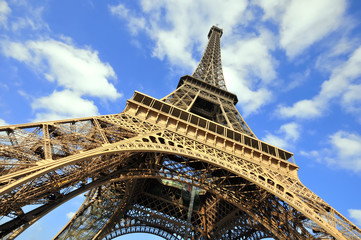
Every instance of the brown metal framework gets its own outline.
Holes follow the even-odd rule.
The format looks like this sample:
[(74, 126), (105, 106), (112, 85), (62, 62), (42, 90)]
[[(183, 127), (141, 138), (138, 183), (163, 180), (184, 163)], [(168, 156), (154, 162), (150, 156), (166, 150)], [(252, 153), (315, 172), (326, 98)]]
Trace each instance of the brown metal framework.
[[(0, 211), (3, 222), (0, 226), (0, 239), (13, 239), (47, 213), (73, 197), (86, 192), (86, 200), (75, 215), (54, 239), (111, 239), (128, 233), (143, 232), (154, 234), (170, 240), (182, 239), (190, 228), (188, 237), (192, 239), (259, 239), (270, 237), (277, 239), (361, 239), (361, 230), (302, 184), (297, 175), (298, 167), (292, 160), (294, 154), (258, 140), (235, 107), (237, 97), (226, 90), (222, 70), (220, 48), (221, 29), (214, 26), (210, 30), (207, 48), (193, 76), (182, 76), (176, 90), (160, 101), (137, 91), (127, 103), (126, 109), (120, 114), (16, 125), (0, 127)], [(191, 188), (196, 190), (193, 207), (190, 212)], [(37, 204), (36, 208), (25, 213), (23, 207)], [(189, 211), (191, 218), (186, 221)]]

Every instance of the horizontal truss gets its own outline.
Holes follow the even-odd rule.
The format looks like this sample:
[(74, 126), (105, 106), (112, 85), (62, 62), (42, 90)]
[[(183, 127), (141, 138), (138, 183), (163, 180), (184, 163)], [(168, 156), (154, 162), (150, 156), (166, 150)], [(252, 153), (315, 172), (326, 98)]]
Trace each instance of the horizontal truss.
[[(316, 234), (308, 231), (306, 226), (314, 225), (336, 238), (356, 239), (360, 237), (360, 230), (304, 186), (290, 171), (292, 164), (273, 166), (263, 163), (246, 151), (246, 144), (241, 152), (227, 150), (224, 146), (220, 148), (216, 139), (210, 136), (213, 141), (196, 136), (191, 132), (175, 131), (170, 122), (162, 123), (156, 118), (146, 115), (133, 102), (128, 104), (127, 112), (120, 114), (64, 121), (1, 127), (2, 145), (1, 149), (3, 166), (1, 177), (1, 213), (14, 219), (10, 228), (5, 224), (0, 226), (2, 236), (19, 231), (33, 222), (20, 220), (28, 214), (21, 211), (22, 207), (31, 204), (41, 204), (45, 206), (64, 201), (67, 195), (95, 182), (126, 181), (123, 179), (150, 178), (154, 177), (188, 183), (204, 189), (212, 195), (208, 199), (219, 198), (237, 208), (256, 221), (258, 226), (262, 226), (262, 233), (270, 236), (282, 238), (291, 234), (299, 234), (299, 231), (291, 231), (295, 223), (302, 233), (310, 236)], [(211, 229), (219, 229), (214, 224), (220, 221), (208, 216), (207, 224), (200, 224), (198, 230), (193, 230), (204, 236), (214, 236)], [(164, 166), (164, 156), (184, 156), (177, 160), (181, 165), (169, 161), (170, 166)], [(245, 186), (255, 186), (257, 194), (248, 196), (249, 202), (243, 193)], [(147, 157), (147, 162), (140, 162), (139, 153), (159, 153), (159, 156)], [(270, 208), (255, 206), (255, 196), (263, 196), (258, 204), (270, 204)], [(236, 229), (228, 233), (225, 228), (223, 238), (234, 236)], [(283, 230), (279, 230), (278, 223), (289, 219)], [(45, 153), (45, 149), (50, 146), (51, 160)], [(269, 212), (257, 213), (254, 209), (268, 209)], [(43, 134), (44, 124), (48, 126), (48, 134)], [(208, 224), (212, 227), (202, 233)], [(192, 125), (186, 126), (185, 120), (185, 128), (190, 129)], [(216, 135), (220, 139), (225, 137)], [(197, 174), (190, 173), (197, 170)], [(112, 225), (109, 229), (115, 229)]]

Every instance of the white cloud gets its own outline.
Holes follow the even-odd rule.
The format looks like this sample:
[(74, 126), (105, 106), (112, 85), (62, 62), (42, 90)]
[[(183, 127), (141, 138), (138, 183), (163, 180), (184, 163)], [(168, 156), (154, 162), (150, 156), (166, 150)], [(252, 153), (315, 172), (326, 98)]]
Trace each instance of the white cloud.
[(320, 0), (316, 1), (310, 0), (293, 0), (286, 9), (285, 13), (282, 18), (281, 22), (280, 37), (281, 37), (280, 42), (281, 46), (285, 49), (288, 56), (292, 58), (301, 53), (305, 49), (339, 27), (341, 21), (346, 8), (346, 2), (343, 0)]
[(277, 22), (281, 21), (281, 17), (282, 17), (287, 6), (289, 5), (290, 1), (286, 0), (276, 0), (272, 1), (266, 0), (255, 0), (254, 3), (260, 6), (263, 10), (264, 11), (263, 20), (266, 20), (271, 19)]
[[(261, 107), (271, 100), (272, 94), (270, 91), (265, 88), (260, 88), (256, 90), (251, 90), (248, 86), (251, 82), (247, 82), (247, 73), (242, 72), (243, 69), (236, 69), (231, 67), (225, 66), (224, 69), (224, 73), (225, 79), (231, 79), (235, 81), (227, 81), (227, 86), (230, 91), (236, 94), (238, 98), (239, 103), (238, 104), (242, 109), (245, 116), (255, 112)], [(246, 76), (242, 78), (242, 74)]]
[(122, 3), (118, 3), (120, 4), (113, 6), (109, 6), (109, 8), (112, 14), (116, 15), (121, 18), (124, 18), (125, 19), (129, 17), (129, 11)]
[(324, 108), (324, 106), (323, 102), (319, 102), (317, 98), (316, 100), (302, 100), (298, 102), (295, 103), (292, 107), (280, 106), (279, 105), (278, 112), (281, 117), (289, 118), (290, 117), (294, 117), (302, 119), (309, 119), (317, 117), (322, 116), (322, 112)]
[(283, 88), (281, 91), (286, 92), (296, 88), (297, 87), (301, 86), (309, 77), (310, 73), (310, 69), (306, 69), (305, 71), (301, 72), (291, 73), (287, 78), (282, 84)]
[(6, 123), (6, 121), (0, 118), (0, 126), (5, 126), (10, 124)]
[(6, 1), (2, 0), (0, 0), (0, 27), (3, 26), (3, 27), (7, 27), (7, 22), (8, 16), (11, 12), (11, 10)]
[(302, 156), (308, 157), (307, 158), (315, 160), (319, 162), (322, 162), (321, 155), (321, 151), (314, 150), (310, 151), (307, 151), (301, 150), (300, 153)]
[[(228, 40), (226, 45), (222, 51), (223, 64), (225, 67), (232, 68), (238, 71), (238, 75), (247, 78), (247, 82), (252, 82), (254, 78), (261, 80), (263, 85), (268, 84), (277, 76), (275, 69), (277, 65), (277, 61), (272, 56), (270, 52), (275, 46), (273, 34), (267, 30), (261, 29), (259, 35), (250, 37), (243, 39), (239, 36), (233, 36), (234, 39)], [(237, 80), (230, 79), (228, 81), (235, 81)]]
[(335, 57), (343, 54), (352, 52), (357, 46), (359, 42), (357, 39), (350, 39), (344, 36), (340, 39), (332, 46), (331, 47), (329, 54), (329, 57)]
[(298, 139), (300, 135), (300, 128), (299, 124), (292, 122), (291, 123), (285, 124), (280, 127), (280, 131), (284, 133), (285, 134), (285, 138), (288, 140), (294, 141), (298, 140)]
[(51, 81), (56, 79), (59, 84), (76, 92), (79, 93), (102, 98), (108, 98), (113, 100), (121, 96), (120, 95), (112, 84), (108, 83), (108, 79), (115, 78), (116, 76), (111, 66), (106, 63), (102, 63), (98, 57), (98, 53), (89, 49), (80, 49), (62, 42), (51, 40), (46, 41), (34, 41), (28, 42), (27, 46), (33, 51), (38, 66), (43, 63), (43, 61), (47, 62), (48, 66), (46, 73), (47, 79)]
[[(316, 60), (315, 69), (320, 72), (328, 74), (333, 72), (337, 68), (344, 63), (344, 59), (351, 55), (360, 45), (360, 41), (352, 36), (353, 23), (350, 20), (348, 24), (343, 22), (342, 31), (337, 32), (337, 37), (332, 37), (328, 38), (325, 44), (328, 51), (322, 52), (318, 55)], [(338, 37), (340, 34), (342, 37)]]
[(34, 5), (29, 3), (29, 1), (14, 1), (14, 0), (10, 2), (12, 8), (14, 12), (21, 12), (21, 14), (15, 17), (9, 19), (9, 23), (10, 29), (14, 32), (19, 32), (22, 30), (27, 30), (29, 29), (33, 31), (37, 31), (41, 30), (50, 31), (49, 27), (45, 21), (43, 20), (42, 16), (44, 9), (45, 8), (41, 5), (40, 7), (34, 7)]
[(324, 82), (322, 85), (321, 92), (318, 94), (326, 99), (326, 96), (333, 97), (339, 96), (344, 93), (350, 83), (357, 78), (361, 76), (361, 68), (359, 67), (361, 64), (361, 46), (359, 46), (352, 54), (348, 60), (348, 61), (333, 71), (329, 80)]
[(268, 31), (261, 29), (258, 36), (250, 36), (243, 39), (239, 36), (234, 36), (227, 40), (227, 43), (225, 47), (222, 51), (222, 56), (223, 66), (227, 87), (238, 96), (239, 105), (242, 109), (245, 116), (257, 112), (261, 107), (270, 102), (272, 95), (272, 91), (267, 87), (275, 82), (272, 82), (277, 76), (275, 69), (278, 63), (272, 56), (270, 52), (275, 46), (273, 34)]
[(42, 113), (36, 113), (36, 120), (39, 121), (73, 117), (81, 117), (99, 114), (94, 102), (81, 98), (86, 96), (97, 97), (105, 100), (109, 99), (114, 100), (122, 96), (117, 91), (113, 84), (109, 82), (109, 79), (116, 79), (116, 76), (111, 66), (107, 63), (103, 63), (99, 58), (97, 52), (87, 48), (84, 49), (75, 47), (73, 44), (52, 40), (44, 41), (29, 41), (25, 43), (6, 41), (1, 42), (2, 51), (5, 56), (13, 58), (25, 63), (36, 72), (42, 74), (48, 81), (53, 82), (65, 90), (59, 92), (55, 91), (49, 96), (40, 98), (32, 102), (32, 106), (34, 110), (43, 109)]
[(359, 67), (361, 64), (361, 46), (354, 51), (346, 62), (333, 70), (329, 80), (323, 82), (319, 93), (311, 99), (300, 100), (289, 107), (285, 106), (278, 106), (277, 112), (280, 116), (286, 118), (293, 117), (303, 119), (307, 119), (319, 117), (323, 115), (325, 110), (327, 109), (332, 99), (340, 97), (343, 99), (341, 103), (347, 111), (359, 113), (360, 108), (357, 106), (360, 101), (360, 98), (357, 93), (357, 89), (359, 89), (359, 85), (352, 84), (361, 77), (361, 68)]
[(343, 96), (342, 95), (342, 99), (341, 103), (344, 109), (348, 112), (354, 113), (359, 119), (361, 122), (361, 84), (357, 84), (359, 85), (349, 85), (346, 90)]
[(17, 59), (18, 61), (25, 62), (31, 62), (32, 60), (32, 56), (30, 52), (26, 46), (24, 44), (17, 42), (16, 42), (5, 41), (1, 42), (2, 51), (5, 56)]
[(315, 159), (320, 162), (326, 162), (330, 166), (341, 168), (349, 170), (356, 172), (361, 172), (361, 135), (354, 133), (343, 131), (338, 131), (328, 137), (327, 147), (324, 148), (318, 151), (312, 151), (310, 152), (302, 151), (301, 154), (312, 159)]
[[(141, 5), (142, 17), (137, 17), (137, 15), (129, 10), (122, 4), (108, 7), (111, 12), (127, 22), (130, 31), (134, 34), (142, 30), (153, 40), (154, 44), (152, 51), (153, 56), (162, 60), (166, 57), (171, 65), (193, 71), (198, 61), (193, 59), (192, 54), (192, 50), (196, 49), (203, 52), (206, 41), (204, 33), (207, 32), (212, 24), (220, 24), (228, 33), (232, 32), (232, 28), (244, 18), (244, 13), (247, 6), (247, 1), (243, 0), (214, 0), (210, 1), (204, 0), (194, 2), (189, 0), (185, 1), (184, 0), (170, 1), (160, 0), (156, 1), (142, 0)], [(202, 42), (202, 48), (198, 45)]]
[(292, 1), (280, 0), (271, 1), (265, 0), (258, 0), (254, 2), (264, 10), (263, 20), (272, 20), (279, 26), (280, 42), (280, 46), (284, 48), (288, 57), (293, 58), (301, 53), (310, 46), (335, 30), (338, 29), (343, 21), (343, 17), (346, 7), (346, 2), (343, 0), (320, 0), (316, 1), (310, 0), (290, 0)]
[(351, 218), (355, 219), (356, 224), (360, 226), (361, 226), (361, 210), (359, 209), (348, 209), (349, 214)]
[(276, 131), (277, 135), (268, 133), (265, 138), (261, 139), (264, 141), (281, 148), (287, 148), (291, 147), (290, 144), (292, 144), (297, 141), (300, 135), (300, 129), (301, 129), (300, 125), (294, 122), (293, 122), (282, 125), (278, 131)]
[(65, 215), (70, 219), (75, 215), (75, 212), (70, 212)]
[(142, 17), (137, 17), (131, 13), (130, 12), (122, 3), (119, 4), (115, 6), (109, 6), (109, 8), (112, 14), (118, 16), (119, 18), (126, 19), (128, 22), (128, 28), (132, 34), (133, 35), (137, 35), (140, 30), (145, 29), (146, 22), (144, 18)]
[(82, 49), (66, 43), (54, 40), (49, 40), (45, 41), (29, 41), (25, 43), (2, 41), (2, 48), (3, 52), (7, 57), (11, 57), (26, 63), (35, 71), (39, 71), (43, 74), (45, 78), (52, 82), (55, 81), (61, 86), (72, 90), (76, 93), (113, 100), (121, 96), (117, 91), (113, 84), (109, 83), (107, 79), (115, 79), (116, 76), (111, 66), (107, 63), (103, 63), (99, 58), (97, 52), (90, 49)]
[[(361, 171), (361, 136), (356, 134), (342, 131), (339, 131), (334, 134), (330, 136), (330, 142), (338, 157), (338, 159), (335, 163), (345, 168), (351, 169), (355, 171)], [(331, 157), (329, 161), (334, 161)]]
[(264, 141), (268, 143), (283, 149), (287, 148), (288, 144), (288, 142), (283, 138), (282, 137), (271, 134), (267, 134), (265, 138), (262, 139), (262, 141)]
[(59, 91), (55, 91), (49, 96), (40, 98), (35, 100), (31, 105), (34, 110), (41, 110), (36, 115), (35, 121), (43, 121), (60, 119), (91, 116), (98, 115), (98, 110), (92, 101), (87, 100), (82, 98), (76, 93), (69, 90)]
[[(185, 27), (176, 26), (170, 30), (162, 28), (162, 25), (169, 24), (170, 19), (165, 18), (161, 19), (159, 17), (161, 9), (161, 5), (153, 4), (148, 6), (148, 2), (144, 1), (141, 3), (146, 10), (148, 15), (144, 12), (142, 13), (148, 18), (141, 17), (137, 17), (135, 13), (131, 12), (121, 3), (115, 6), (110, 6), (109, 8), (112, 14), (115, 15), (123, 20), (127, 21), (127, 25), (130, 32), (135, 36), (142, 29), (154, 42), (154, 46), (152, 50), (152, 55), (163, 61), (166, 56), (170, 64), (184, 68), (191, 69), (196, 63), (193, 59), (191, 53), (192, 48), (191, 43), (184, 31)], [(170, 5), (162, 1), (160, 3), (171, 12)], [(186, 26), (187, 22), (183, 25)]]

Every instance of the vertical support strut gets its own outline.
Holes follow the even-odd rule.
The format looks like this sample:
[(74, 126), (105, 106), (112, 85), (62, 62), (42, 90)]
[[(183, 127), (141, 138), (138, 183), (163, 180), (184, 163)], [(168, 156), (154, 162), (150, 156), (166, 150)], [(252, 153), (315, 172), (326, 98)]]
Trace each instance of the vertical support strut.
[(48, 126), (47, 124), (43, 124), (43, 135), (44, 151), (44, 156), (45, 160), (52, 160), (52, 156), (50, 143), (50, 139)]
[(189, 205), (188, 213), (187, 218), (187, 224), (185, 233), (184, 238), (186, 240), (188, 240), (188, 237), (190, 232), (192, 228), (192, 226), (191, 219), (193, 210), (195, 195), (195, 189), (196, 189), (193, 185), (191, 188), (191, 197)]

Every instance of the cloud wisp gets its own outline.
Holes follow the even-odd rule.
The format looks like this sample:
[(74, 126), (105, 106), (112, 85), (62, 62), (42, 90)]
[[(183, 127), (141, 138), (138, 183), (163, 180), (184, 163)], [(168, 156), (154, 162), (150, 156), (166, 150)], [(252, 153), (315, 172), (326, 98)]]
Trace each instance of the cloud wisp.
[(328, 138), (327, 145), (328, 146), (320, 150), (305, 151), (301, 151), (301, 155), (303, 155), (309, 158), (314, 159), (320, 162), (325, 162), (331, 167), (333, 167), (350, 170), (354, 172), (361, 172), (361, 135), (351, 132), (342, 131), (338, 131), (332, 134)]
[[(68, 43), (62, 42), (51, 39), (38, 41), (16, 42), (2, 41), (2, 51), (5, 56), (12, 58), (24, 63), (36, 73), (41, 75), (50, 82), (55, 83), (58, 88), (63, 89), (59, 91), (54, 91), (51, 95), (34, 100), (31, 107), (35, 110), (43, 109), (44, 113), (36, 113), (35, 121), (53, 120), (54, 119), (74, 117), (80, 117), (99, 114), (97, 108), (92, 101), (87, 100), (83, 97), (96, 97), (105, 100), (114, 100), (122, 96), (115, 87), (109, 80), (116, 79), (116, 76), (111, 66), (107, 63), (103, 63), (99, 58), (97, 52), (89, 48), (78, 48)], [(74, 105), (83, 110), (78, 111), (74, 110)]]
[(266, 142), (270, 143), (281, 148), (291, 148), (294, 143), (298, 140), (300, 135), (301, 127), (300, 125), (294, 122), (290, 122), (281, 126), (276, 132), (276, 134), (274, 134), (268, 133), (262, 140)]
[(361, 226), (361, 209), (349, 209), (348, 211), (351, 218), (355, 219), (356, 224), (359, 226)]
[(277, 110), (280, 117), (287, 118), (310, 119), (319, 117), (324, 115), (324, 113), (334, 99), (341, 98), (340, 104), (346, 111), (360, 113), (361, 111), (359, 104), (361, 100), (360, 96), (356, 93), (360, 86), (357, 81), (361, 76), (361, 68), (359, 67), (361, 64), (361, 46), (350, 55), (347, 61), (332, 71), (330, 78), (321, 85), (321, 89), (317, 95), (310, 99), (301, 100), (295, 103), (291, 106), (284, 106), (280, 105)]
[(4, 126), (9, 124), (7, 123), (6, 122), (6, 121), (0, 118), (0, 126)]
[(6, 1), (2, 0), (0, 0), (0, 30), (1, 28), (2, 27), (7, 28), (7, 22), (8, 16), (11, 12), (11, 10)]

